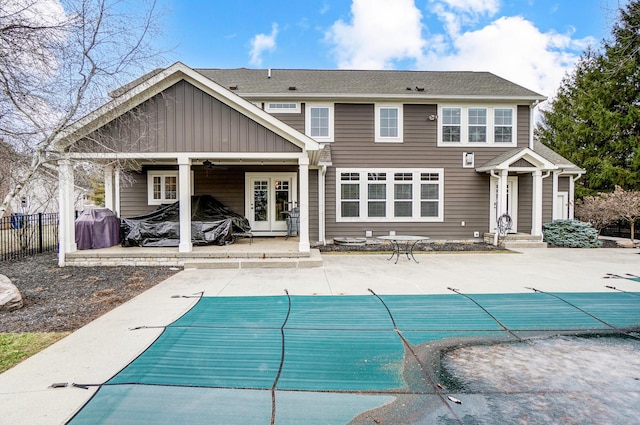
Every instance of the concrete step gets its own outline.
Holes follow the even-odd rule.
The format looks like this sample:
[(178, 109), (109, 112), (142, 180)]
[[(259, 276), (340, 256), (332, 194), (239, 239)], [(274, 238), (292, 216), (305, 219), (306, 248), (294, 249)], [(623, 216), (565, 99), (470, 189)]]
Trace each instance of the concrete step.
[(260, 268), (300, 268), (323, 267), (323, 262), (322, 257), (318, 249), (312, 249), (309, 256), (304, 257), (260, 258), (216, 258), (202, 259), (204, 258), (185, 259), (184, 264), (184, 269), (227, 269)]
[(507, 249), (528, 248), (547, 248), (547, 242), (535, 241), (517, 240), (511, 241), (508, 239), (503, 242), (503, 247)]

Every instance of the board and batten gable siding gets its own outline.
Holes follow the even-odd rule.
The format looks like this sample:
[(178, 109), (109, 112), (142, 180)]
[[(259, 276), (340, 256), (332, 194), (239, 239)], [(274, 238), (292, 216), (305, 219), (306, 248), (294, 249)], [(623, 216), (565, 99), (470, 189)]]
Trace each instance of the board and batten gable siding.
[[(331, 145), (333, 166), (327, 171), (326, 188), (326, 239), (351, 236), (364, 236), (366, 230), (371, 230), (374, 236), (386, 234), (392, 229), (400, 234), (423, 234), (435, 239), (471, 239), (476, 231), (482, 233), (488, 231), (490, 208), (489, 189), (489, 174), (476, 172), (474, 168), (462, 168), (463, 152), (474, 152), (475, 165), (479, 166), (513, 147), (464, 147), (437, 147), (437, 121), (428, 119), (429, 115), (437, 114), (437, 104), (404, 104), (403, 109), (404, 132), (403, 143), (374, 143), (374, 104), (335, 104), (335, 106), (335, 142)], [(336, 168), (444, 168), (444, 222), (336, 222)], [(529, 107), (518, 107), (518, 142), (528, 147), (529, 117)]]
[(132, 111), (126, 113), (72, 146), (74, 152), (100, 152), (111, 151), (141, 153), (191, 152), (255, 152), (259, 153), (282, 152), (301, 152), (301, 148), (232, 108), (183, 80), (141, 104)]

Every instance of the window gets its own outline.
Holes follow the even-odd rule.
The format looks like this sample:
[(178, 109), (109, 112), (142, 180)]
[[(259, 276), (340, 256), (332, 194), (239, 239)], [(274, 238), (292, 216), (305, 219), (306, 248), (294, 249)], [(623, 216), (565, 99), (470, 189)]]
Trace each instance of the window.
[(353, 173), (348, 172), (344, 173), (340, 173), (341, 178), (340, 193), (341, 200), (340, 204), (341, 208), (341, 217), (359, 217), (360, 201), (360, 185), (359, 183), (360, 177), (359, 173)]
[(495, 143), (511, 143), (513, 140), (513, 109), (495, 109), (494, 112), (495, 115), (494, 120), (494, 139)]
[(396, 106), (376, 105), (375, 120), (376, 131), (375, 140), (377, 142), (402, 142), (403, 120), (402, 118), (403, 110), (402, 106)]
[(179, 197), (178, 190), (178, 171), (149, 171), (147, 175), (148, 187), (148, 205), (158, 205), (162, 204), (173, 203), (177, 201)]
[(266, 104), (265, 111), (273, 113), (300, 113), (301, 111), (299, 103), (295, 102), (268, 102)]
[(469, 143), (487, 143), (487, 110), (479, 108), (469, 108), (468, 111), (469, 135)]
[(515, 145), (515, 107), (510, 107), (448, 106), (441, 106), (439, 110), (439, 131), (438, 146), (451, 146), (463, 144), (471, 144), (479, 146), (495, 144), (508, 144)]
[(337, 169), (337, 221), (370, 222), (443, 221), (443, 195), (444, 173), (443, 169)]
[(305, 125), (306, 129), (305, 133), (309, 136), (320, 142), (333, 142), (333, 132), (334, 110), (333, 105), (310, 104), (306, 104), (305, 109)]
[(445, 142), (461, 142), (461, 108), (442, 108), (442, 118), (443, 122), (442, 133), (442, 140)]

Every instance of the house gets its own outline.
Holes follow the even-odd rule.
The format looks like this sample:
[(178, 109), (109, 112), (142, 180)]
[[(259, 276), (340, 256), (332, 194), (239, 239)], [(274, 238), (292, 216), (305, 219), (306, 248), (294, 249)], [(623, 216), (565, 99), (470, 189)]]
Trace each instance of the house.
[(66, 253), (74, 251), (73, 206), (64, 195), (73, 185), (73, 161), (93, 158), (135, 160), (137, 165), (132, 186), (120, 186), (120, 170), (105, 169), (106, 204), (123, 218), (144, 214), (162, 204), (181, 201), (179, 252), (191, 252), (190, 195), (208, 194), (249, 219), (255, 236), (280, 236), (286, 233), (285, 210), (300, 207), (299, 251), (306, 252), (313, 245), (341, 237), (386, 235), (390, 233), (426, 235), (435, 240), (478, 240), (496, 229), (498, 217), (508, 213), (512, 220), (512, 232), (525, 233), (540, 241), (543, 221), (573, 217), (574, 182), (584, 171), (533, 139), (534, 109), (546, 97), (487, 72), (377, 71), (253, 69), (193, 69), (181, 63), (155, 71), (118, 90), (111, 101), (80, 120), (59, 139), (61, 202), (61, 264)]

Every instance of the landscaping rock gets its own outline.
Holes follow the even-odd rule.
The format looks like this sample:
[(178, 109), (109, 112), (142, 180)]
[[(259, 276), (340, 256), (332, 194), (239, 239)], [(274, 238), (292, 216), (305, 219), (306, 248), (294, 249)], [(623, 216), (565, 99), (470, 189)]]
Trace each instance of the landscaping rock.
[(13, 284), (9, 278), (4, 275), (0, 274), (0, 311), (13, 311), (23, 307), (23, 299), (21, 294), (17, 287)]
[(634, 248), (634, 242), (629, 239), (625, 240), (620, 240), (616, 241), (617, 245), (622, 248)]

